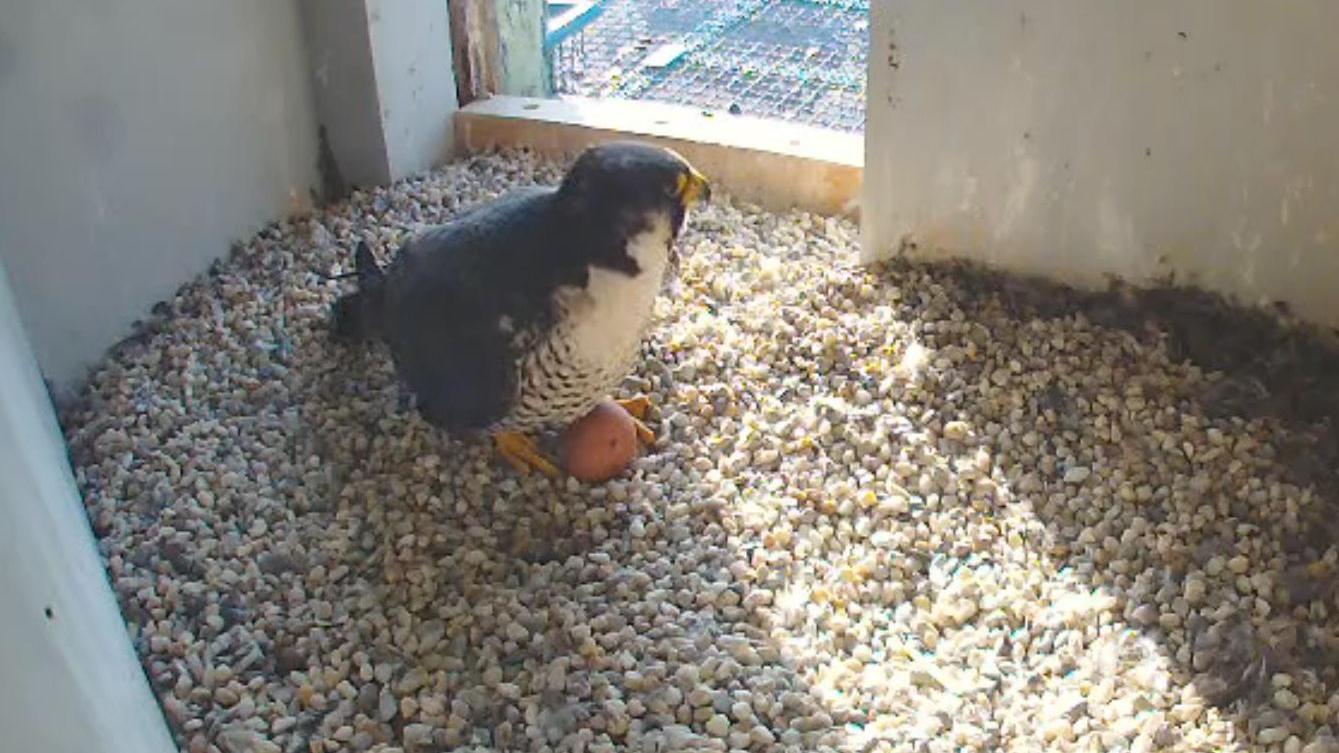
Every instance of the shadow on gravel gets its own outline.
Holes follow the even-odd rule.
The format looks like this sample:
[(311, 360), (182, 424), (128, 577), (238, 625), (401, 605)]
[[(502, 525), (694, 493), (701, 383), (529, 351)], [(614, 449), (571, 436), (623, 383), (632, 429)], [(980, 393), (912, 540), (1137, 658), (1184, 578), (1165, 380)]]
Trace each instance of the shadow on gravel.
[[(1092, 585), (1122, 600), (1126, 619), (1162, 648), (1175, 682), (1230, 718), (1256, 744), (1281, 743), (1293, 732), (1304, 742), (1319, 734), (1339, 732), (1339, 709), (1333, 708), (1339, 689), (1339, 576), (1335, 570), (1339, 524), (1339, 332), (1294, 322), (1284, 306), (1271, 311), (1245, 309), (1204, 291), (1169, 285), (1140, 291), (1117, 285), (1100, 293), (1079, 292), (1060, 285), (986, 271), (974, 265), (952, 264), (931, 267), (970, 320), (998, 321), (1002, 312), (1021, 330), (1032, 322), (1079, 317), (1164, 349), (1170, 368), (1191, 364), (1207, 376), (1197, 391), (1159, 392), (1156, 383), (1142, 384), (1141, 399), (1157, 418), (1154, 426), (1124, 423), (1121, 441), (1094, 438), (1107, 467), (1153, 466), (1155, 490), (1139, 496), (1141, 528), (1131, 540), (1129, 517), (1111, 520), (1107, 509), (1064, 510), (1066, 503), (1089, 488), (1065, 477), (1065, 467), (1037, 468), (1035, 489), (1019, 491), (1048, 528), (1048, 554), (1057, 566), (1088, 575)], [(1160, 437), (1186, 420), (1226, 433), (1260, 438), (1253, 471), (1268, 482), (1250, 489), (1234, 488), (1204, 474), (1205, 464), (1179, 447), (1160, 446)], [(1054, 385), (1027, 393), (1021, 408), (1057, 455), (1072, 451), (1078, 435), (1094, 436), (1093, 396)], [(1206, 571), (1232, 587), (1209, 592), (1194, 610), (1184, 609), (1188, 574), (1202, 582)], [(1143, 578), (1112, 571), (1114, 548), (1130, 541), (1142, 562)], [(898, 259), (883, 266), (888, 275), (922, 266)], [(1304, 686), (1319, 703), (1297, 707)], [(1025, 370), (1040, 363), (1019, 352)], [(1007, 341), (1018, 333), (1007, 330), (990, 335)], [(952, 345), (931, 338), (931, 347)]]

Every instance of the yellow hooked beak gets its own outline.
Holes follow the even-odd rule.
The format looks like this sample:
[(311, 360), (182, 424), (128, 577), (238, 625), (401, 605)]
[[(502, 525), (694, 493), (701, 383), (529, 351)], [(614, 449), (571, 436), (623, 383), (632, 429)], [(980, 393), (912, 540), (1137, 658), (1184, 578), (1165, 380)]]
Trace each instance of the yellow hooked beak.
[(711, 200), (711, 189), (708, 180), (694, 168), (689, 167), (687, 173), (681, 173), (677, 179), (677, 195), (686, 208), (700, 202)]

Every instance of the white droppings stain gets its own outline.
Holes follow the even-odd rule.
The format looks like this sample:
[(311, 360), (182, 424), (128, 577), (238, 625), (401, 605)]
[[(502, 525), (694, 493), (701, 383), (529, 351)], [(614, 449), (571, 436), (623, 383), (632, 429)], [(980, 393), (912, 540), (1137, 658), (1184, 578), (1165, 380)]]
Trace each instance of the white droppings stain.
[(1256, 283), (1257, 261), (1256, 257), (1251, 255), (1247, 255), (1242, 263), (1240, 275), (1240, 279), (1246, 288), (1250, 288), (1254, 287)]
[(974, 212), (978, 207), (976, 201), (976, 197), (979, 192), (979, 179), (975, 176), (968, 175), (962, 180), (963, 192), (962, 200), (959, 205), (959, 209), (964, 212)]
[(903, 373), (914, 379), (919, 376), (928, 360), (929, 353), (927, 349), (917, 341), (912, 341), (906, 348), (896, 368)]
[(1263, 245), (1263, 236), (1257, 232), (1251, 232), (1246, 220), (1242, 218), (1232, 230), (1230, 235), (1234, 248), (1242, 253), (1237, 256), (1242, 259), (1240, 278), (1248, 289), (1256, 284), (1256, 254)]
[(996, 229), (996, 238), (1002, 238), (1011, 232), (1017, 223), (1024, 215), (1038, 182), (1040, 166), (1037, 160), (1024, 157), (1017, 162), (1017, 175), (1006, 196), (1002, 215)]
[(1097, 213), (1097, 245), (1101, 252), (1110, 259), (1137, 258), (1138, 252), (1135, 236), (1133, 219), (1122, 211), (1112, 196), (1111, 186), (1108, 181), (1098, 202)]

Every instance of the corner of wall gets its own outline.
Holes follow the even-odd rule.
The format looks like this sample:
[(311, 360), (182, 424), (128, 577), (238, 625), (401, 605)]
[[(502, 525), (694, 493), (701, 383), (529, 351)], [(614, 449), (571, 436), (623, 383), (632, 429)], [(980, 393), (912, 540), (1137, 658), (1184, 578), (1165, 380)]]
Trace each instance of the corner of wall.
[(436, 0), (302, 0), (308, 50), (322, 141), (320, 163), (324, 194), (330, 199), (344, 194), (353, 185), (381, 185), (429, 170), (449, 158), (452, 147), (452, 113), (458, 108), (448, 3)]

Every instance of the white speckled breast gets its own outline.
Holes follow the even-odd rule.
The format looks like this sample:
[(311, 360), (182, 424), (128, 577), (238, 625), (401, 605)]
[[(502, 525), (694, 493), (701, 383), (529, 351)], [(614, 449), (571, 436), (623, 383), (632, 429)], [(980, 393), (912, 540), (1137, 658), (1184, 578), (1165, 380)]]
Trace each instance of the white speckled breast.
[(667, 222), (660, 222), (631, 242), (628, 250), (641, 269), (636, 276), (601, 268), (591, 268), (588, 285), (583, 289), (564, 289), (557, 294), (561, 320), (545, 341), (531, 351), (519, 366), (519, 391), (514, 409), (491, 430), (532, 430), (551, 425), (569, 423), (586, 414), (600, 400), (610, 396), (634, 368), (653, 310), (654, 302), (663, 285), (668, 264), (671, 237)]

